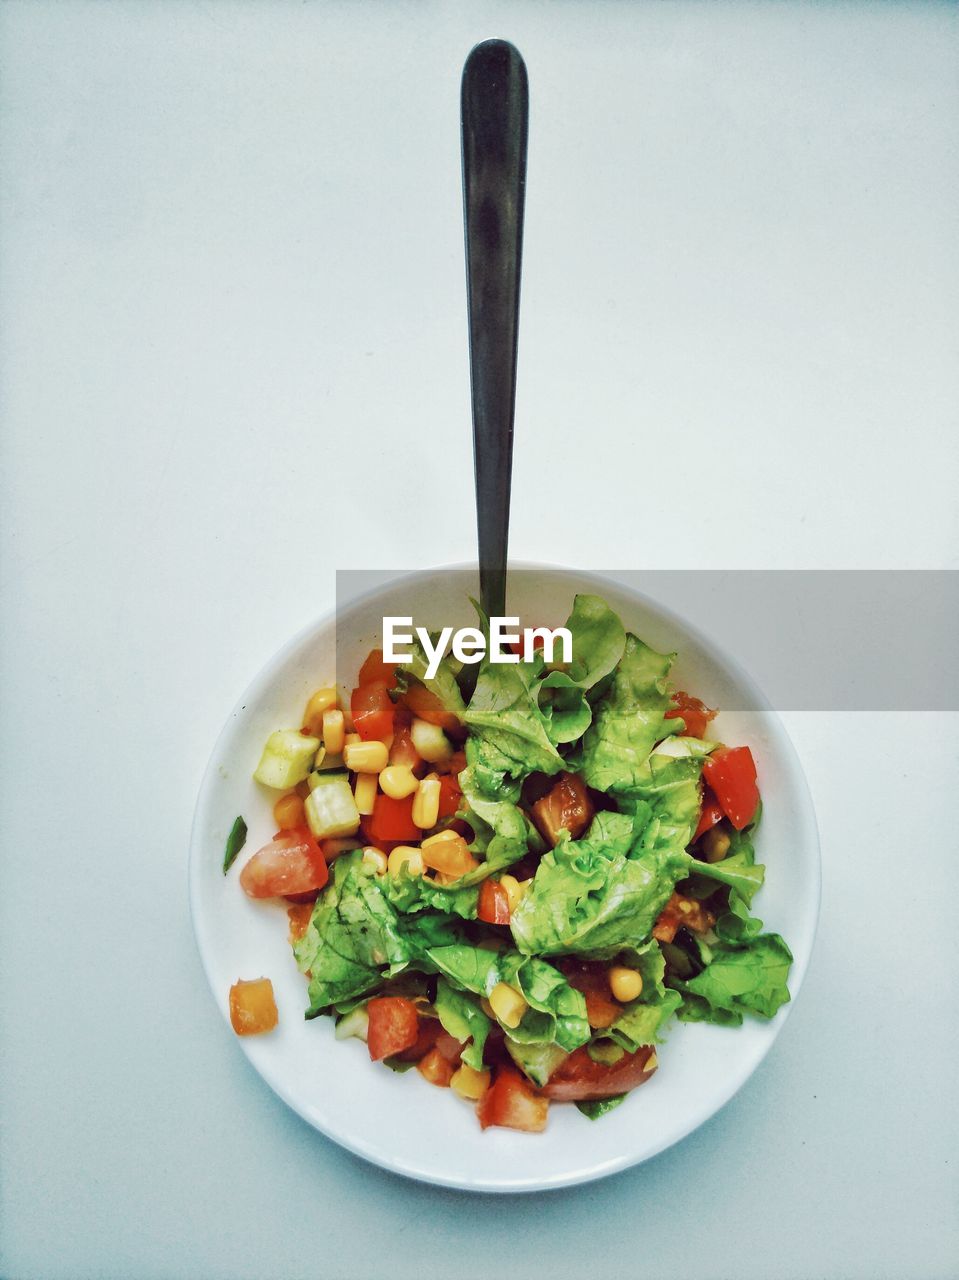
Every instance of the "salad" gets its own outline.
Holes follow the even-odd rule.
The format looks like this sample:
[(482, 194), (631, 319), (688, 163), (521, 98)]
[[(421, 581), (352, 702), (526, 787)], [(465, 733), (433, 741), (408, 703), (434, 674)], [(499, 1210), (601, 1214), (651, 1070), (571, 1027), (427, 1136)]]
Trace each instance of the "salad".
[[(308, 986), (307, 1018), (332, 1017), (337, 1038), (364, 1040), (371, 1060), (417, 1074), (476, 1106), (479, 1123), (535, 1132), (545, 1129), (550, 1104), (572, 1102), (591, 1119), (610, 1111), (655, 1073), (665, 1032), (673, 1018), (736, 1026), (747, 1016), (770, 1018), (788, 1000), (789, 946), (752, 913), (765, 869), (755, 861), (753, 841), (762, 810), (750, 747), (722, 743), (711, 729), (716, 712), (668, 683), (673, 654), (659, 654), (630, 632), (601, 598), (578, 594), (566, 625), (572, 635), (572, 662), (548, 664), (540, 651), (531, 660), (466, 666), (447, 656), (430, 679), (422, 647), (414, 641), (409, 662), (389, 665), (375, 649), (360, 668), (347, 710), (332, 687), (318, 690), (307, 704), (302, 725), (270, 735), (254, 775), (275, 799), (276, 836), (243, 864), (239, 884), (251, 898), (287, 898), (292, 952)], [(238, 982), (230, 992), (232, 1022), (239, 1035), (269, 1032), (278, 1020), (271, 982), (263, 978)], [(247, 829), (239, 818), (228, 844), (225, 872), (239, 852)]]

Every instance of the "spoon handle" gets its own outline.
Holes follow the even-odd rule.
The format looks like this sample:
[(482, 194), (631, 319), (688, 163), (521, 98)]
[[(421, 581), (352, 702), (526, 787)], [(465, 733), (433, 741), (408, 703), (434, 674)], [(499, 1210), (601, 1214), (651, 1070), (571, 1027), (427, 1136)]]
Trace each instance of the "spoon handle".
[(528, 85), (526, 67), (516, 47), (503, 40), (488, 40), (473, 48), (464, 66), (461, 95), (463, 173), (471, 379), (481, 604), (489, 617), (504, 615), (515, 395), (519, 304), (528, 130)]

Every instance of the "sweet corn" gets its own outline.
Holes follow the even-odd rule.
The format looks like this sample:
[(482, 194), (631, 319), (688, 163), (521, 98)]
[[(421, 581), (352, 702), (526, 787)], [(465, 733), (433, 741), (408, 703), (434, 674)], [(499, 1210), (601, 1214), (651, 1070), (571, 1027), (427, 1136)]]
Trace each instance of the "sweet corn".
[(333, 687), (326, 687), (315, 692), (308, 701), (304, 714), (304, 726), (309, 728), (310, 732), (313, 736), (322, 736), (322, 719), (325, 712), (337, 705), (337, 690)]
[(460, 1097), (472, 1101), (477, 1101), (484, 1095), (490, 1083), (490, 1074), (488, 1070), (478, 1071), (466, 1064), (462, 1064), (453, 1074), (450, 1080), (450, 1086)]
[(643, 988), (643, 982), (641, 974), (637, 971), (623, 966), (612, 966), (608, 972), (608, 978), (612, 995), (619, 1003), (626, 1003), (638, 998)]
[(428, 829), (434, 826), (438, 820), (441, 784), (438, 778), (434, 775), (430, 775), (420, 782), (414, 797), (411, 816), (413, 824), (421, 829)]
[(413, 876), (420, 876), (424, 873), (425, 867), (420, 849), (414, 847), (400, 845), (393, 849), (387, 857), (388, 871), (391, 876), (398, 876), (404, 866), (408, 866), (409, 873)]
[(363, 848), (361, 861), (363, 866), (371, 870), (377, 875), (386, 875), (388, 870), (388, 862), (386, 854), (381, 850), (373, 846), (367, 846)]
[(531, 883), (529, 879), (521, 882), (511, 875), (505, 874), (500, 877), (500, 884), (506, 892), (509, 903), (510, 913), (515, 913)]
[(379, 774), (387, 765), (388, 753), (384, 743), (375, 740), (364, 742), (358, 739), (355, 743), (346, 742), (343, 753), (345, 766), (353, 772), (374, 775)]
[(731, 839), (726, 832), (713, 827), (703, 835), (701, 845), (707, 862), (712, 863), (723, 860), (728, 853), (731, 846)]
[(410, 733), (413, 746), (422, 758), (432, 763), (448, 760), (453, 753), (452, 745), (440, 727), (418, 718), (414, 717), (411, 726)]
[(335, 707), (324, 711), (322, 718), (322, 739), (328, 755), (339, 755), (343, 750), (345, 743), (345, 722), (343, 712)]
[(357, 809), (361, 816), (368, 816), (373, 813), (377, 790), (377, 779), (375, 774), (371, 773), (359, 772), (354, 788), (354, 797)]
[(643, 1069), (645, 1073), (650, 1073), (658, 1067), (658, 1058), (656, 1052), (653, 1051), (645, 1063)]
[(363, 741), (363, 740), (359, 734), (354, 732), (346, 732), (344, 738), (344, 747), (357, 744)]
[(527, 1002), (521, 993), (511, 986), (503, 982), (499, 982), (493, 988), (489, 996), (489, 1003), (497, 1019), (509, 1028), (516, 1028), (519, 1024), (528, 1008)]
[(409, 767), (398, 765), (391, 765), (381, 771), (379, 778), (379, 784), (384, 794), (394, 799), (402, 799), (414, 793), (419, 785), (419, 781)]
[(492, 1007), (488, 999), (485, 996), (480, 998), (480, 1006), (486, 1016), (494, 1020), (496, 1016)]

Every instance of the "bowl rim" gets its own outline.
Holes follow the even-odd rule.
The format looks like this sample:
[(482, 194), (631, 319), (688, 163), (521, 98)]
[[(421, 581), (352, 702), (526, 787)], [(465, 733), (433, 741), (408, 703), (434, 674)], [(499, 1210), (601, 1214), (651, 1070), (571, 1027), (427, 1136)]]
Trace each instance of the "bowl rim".
[[(312, 1128), (347, 1151), (395, 1175), (438, 1186), (483, 1194), (512, 1194), (564, 1189), (603, 1178), (642, 1164), (683, 1140), (725, 1107), (744, 1086), (768, 1055), (799, 997), (815, 946), (820, 921), (822, 890), (821, 840), (814, 803), (800, 757), (777, 711), (746, 669), (700, 628), (669, 607), (616, 577), (616, 571), (585, 570), (546, 562), (511, 560), (509, 570), (542, 571), (595, 587), (600, 595), (603, 583), (631, 597), (701, 646), (750, 696), (768, 731), (775, 737), (778, 757), (788, 765), (790, 778), (802, 802), (812, 860), (813, 880), (808, 887), (812, 918), (804, 953), (794, 957), (790, 977), (790, 1001), (778, 1011), (774, 1033), (765, 1041), (748, 1070), (728, 1088), (717, 1093), (700, 1112), (691, 1112), (684, 1123), (663, 1141), (637, 1155), (625, 1153), (584, 1168), (546, 1177), (530, 1176), (487, 1183), (428, 1171), (398, 1155), (386, 1156), (352, 1134), (335, 1131), (320, 1121), (281, 1081), (268, 1076), (252, 1058), (246, 1040), (234, 1036), (248, 1061), (274, 1093)], [(216, 737), (199, 786), (189, 838), (188, 885), (191, 926), (208, 987), (227, 1027), (231, 1024), (225, 1003), (217, 999), (212, 960), (213, 940), (201, 915), (201, 830), (213, 779), (218, 776), (221, 748), (228, 739), (239, 713), (273, 684), (277, 671), (311, 637), (337, 626), (336, 604), (300, 628), (263, 664), (235, 702)], [(476, 563), (462, 562), (396, 572), (385, 570), (391, 576), (350, 598), (346, 610), (360, 609), (384, 592), (421, 579), (425, 573), (476, 572)]]

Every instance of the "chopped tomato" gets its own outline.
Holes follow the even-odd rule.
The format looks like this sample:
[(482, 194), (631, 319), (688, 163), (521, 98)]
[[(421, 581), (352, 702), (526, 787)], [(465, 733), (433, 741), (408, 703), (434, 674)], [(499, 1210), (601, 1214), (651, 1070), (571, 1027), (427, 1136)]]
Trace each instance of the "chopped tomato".
[(448, 775), (458, 775), (466, 766), (466, 759), (465, 752), (461, 750), (457, 750), (445, 761), (434, 762), (433, 767), (434, 771), (439, 774)]
[(721, 821), (724, 815), (722, 808), (709, 788), (705, 787), (699, 821), (692, 838), (694, 842), (705, 832)]
[(381, 793), (376, 796), (373, 814), (362, 818), (362, 826), (370, 842), (382, 848), (382, 842), (419, 840), (422, 833), (412, 820), (413, 795), (398, 800)]
[(495, 925), (509, 925), (511, 917), (508, 896), (504, 887), (497, 880), (487, 879), (481, 883), (478, 901), (477, 918), (481, 921)]
[(454, 816), (459, 808), (462, 800), (462, 792), (456, 776), (449, 774), (440, 777), (439, 818), (442, 819)]
[(547, 1098), (536, 1092), (525, 1078), (516, 1070), (508, 1066), (501, 1066), (497, 1072), (493, 1083), (477, 1104), (477, 1112), (481, 1127), (485, 1129), (493, 1125), (511, 1128), (527, 1132), (541, 1132), (546, 1128), (549, 1104)]
[(683, 926), (697, 933), (706, 933), (716, 921), (716, 917), (697, 900), (674, 891), (653, 927), (652, 936), (661, 942), (672, 942), (678, 929)]
[(703, 774), (724, 812), (736, 829), (741, 830), (746, 827), (755, 815), (759, 800), (755, 763), (748, 747), (742, 746), (734, 748), (723, 747), (714, 752), (704, 763)]
[(393, 732), (394, 718), (394, 705), (388, 694), (386, 684), (381, 681), (368, 684), (362, 684), (353, 690), (351, 697), (351, 714), (355, 730), (363, 740), (381, 740), (386, 738)]
[(467, 843), (461, 835), (451, 831), (444, 831), (422, 843), (421, 852), (425, 865), (451, 878), (457, 878), (476, 868), (477, 862), (470, 851)]
[(231, 1023), (236, 1034), (241, 1036), (266, 1033), (277, 1026), (278, 1016), (271, 980), (266, 977), (254, 980), (239, 980), (231, 987), (229, 998)]
[(604, 1029), (612, 1025), (622, 1012), (622, 1007), (611, 998), (600, 991), (586, 991), (585, 996), (587, 1019), (591, 1028), (598, 1029)]
[(585, 1045), (569, 1055), (553, 1073), (542, 1092), (546, 1097), (560, 1101), (578, 1101), (611, 1097), (635, 1088), (650, 1078), (657, 1066), (657, 1060), (652, 1046), (643, 1046), (634, 1053), (626, 1053), (616, 1064), (608, 1065), (596, 1062), (589, 1056)]
[(419, 1019), (415, 1003), (404, 997), (378, 997), (370, 1000), (367, 1005), (367, 1012), (369, 1017), (367, 1042), (370, 1058), (376, 1061), (399, 1054), (411, 1048), (416, 1043), (419, 1032)]
[(289, 925), (288, 937), (291, 944), (299, 940), (305, 933), (312, 915), (314, 904), (311, 902), (291, 905), (287, 910)]
[(383, 657), (383, 650), (378, 648), (372, 650), (360, 668), (358, 675), (357, 682), (360, 686), (373, 683), (382, 682), (388, 687), (392, 687), (395, 681), (396, 664), (386, 663)]
[(449, 1087), (455, 1067), (437, 1048), (433, 1048), (422, 1057), (417, 1064), (417, 1069), (424, 1078), (430, 1083), (440, 1087)]
[(415, 716), (432, 724), (437, 725), (447, 731), (457, 732), (462, 730), (462, 725), (458, 718), (446, 709), (440, 699), (430, 690), (421, 684), (411, 683), (403, 697), (404, 702)]
[(586, 1002), (587, 1018), (591, 1027), (600, 1029), (610, 1026), (622, 1012), (622, 1007), (613, 1000), (610, 988), (606, 965), (595, 962), (570, 959), (560, 963), (570, 985), (584, 994)]
[(438, 1037), (444, 1033), (442, 1025), (437, 1018), (427, 1017), (420, 1017), (416, 1042), (407, 1049), (395, 1055), (402, 1061), (417, 1062), (435, 1047)]
[(324, 886), (328, 879), (327, 865), (319, 845), (307, 827), (281, 832), (268, 844), (255, 853), (243, 869), (240, 876), (240, 884), (249, 897), (258, 898), (308, 893)]
[(685, 735), (701, 739), (705, 737), (708, 723), (716, 716), (717, 712), (707, 707), (701, 700), (690, 695), (683, 691), (676, 691), (672, 696), (673, 705), (665, 714), (665, 718), (682, 718), (685, 724)]
[(532, 816), (540, 832), (551, 845), (556, 846), (560, 829), (567, 829), (572, 839), (577, 839), (585, 830), (593, 816), (594, 809), (584, 782), (578, 775), (562, 772), (547, 794), (532, 805)]

